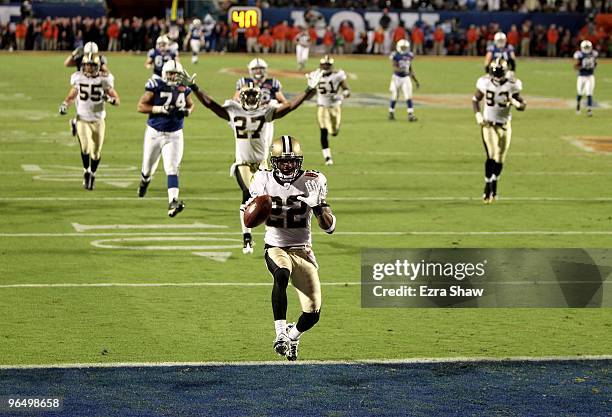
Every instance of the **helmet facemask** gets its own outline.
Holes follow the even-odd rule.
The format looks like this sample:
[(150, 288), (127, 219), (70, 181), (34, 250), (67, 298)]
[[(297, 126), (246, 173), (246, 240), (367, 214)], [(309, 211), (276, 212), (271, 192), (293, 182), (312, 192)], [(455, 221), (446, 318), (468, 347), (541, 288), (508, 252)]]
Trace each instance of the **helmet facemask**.
[(507, 43), (507, 39), (504, 33), (499, 32), (495, 35), (494, 39), (494, 43), (496, 47), (501, 49), (505, 47)]
[(261, 66), (262, 67), (255, 67), (253, 68), (249, 71), (251, 76), (254, 80), (260, 81), (264, 79), (266, 79), (265, 78), (267, 74), (267, 70), (265, 67)]
[(98, 76), (100, 71), (100, 66), (101, 68), (99, 57), (92, 55), (94, 54), (89, 54), (84, 57), (81, 65), (82, 67), (82, 72), (88, 77), (93, 78)]
[(283, 154), (280, 156), (273, 156), (270, 158), (272, 166), (277, 177), (283, 180), (290, 181), (294, 180), (298, 176), (302, 166), (303, 160), (303, 156), (298, 156), (290, 154)]
[(589, 41), (582, 41), (580, 45), (580, 51), (586, 54), (591, 53), (593, 49), (592, 43)]
[(173, 70), (174, 71), (165, 71), (162, 78), (167, 85), (172, 86), (178, 85), (180, 78), (181, 73), (177, 71)]
[(406, 53), (409, 51), (410, 45), (408, 41), (401, 39), (403, 40), (398, 41), (396, 48), (397, 52), (402, 53)]
[(499, 58), (490, 64), (490, 72), (495, 80), (500, 81), (506, 78), (508, 67), (506, 61), (500, 58)]
[(244, 110), (250, 111), (255, 110), (259, 107), (261, 99), (261, 92), (259, 88), (250, 83), (250, 84), (242, 88), (239, 95), (241, 105)]

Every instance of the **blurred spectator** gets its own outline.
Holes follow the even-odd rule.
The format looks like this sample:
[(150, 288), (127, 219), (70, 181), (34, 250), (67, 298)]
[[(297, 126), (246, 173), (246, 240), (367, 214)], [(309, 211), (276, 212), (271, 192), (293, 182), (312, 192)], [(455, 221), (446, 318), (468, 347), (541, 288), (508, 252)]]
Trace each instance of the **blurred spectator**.
[(519, 42), (520, 44), (520, 35), (518, 31), (517, 26), (513, 24), (510, 29), (510, 30), (507, 34), (507, 41), (508, 45), (510, 45), (518, 52), (520, 47)]
[(274, 27), (272, 32), (274, 40), (275, 52), (284, 54), (286, 51), (286, 43), (287, 33), (289, 29), (288, 26), (287, 21), (283, 21)]
[(393, 47), (395, 50), (395, 46), (399, 40), (405, 39), (407, 38), (407, 34), (405, 29), (403, 25), (401, 24), (400, 24), (394, 29), (393, 34)]
[(335, 38), (334, 33), (331, 27), (328, 26), (324, 34), (323, 39), (323, 43), (326, 55), (327, 54), (331, 54), (334, 47), (335, 42)]
[(531, 23), (528, 19), (522, 24), (521, 37), (521, 43), (520, 54), (523, 56), (530, 56), (530, 47), (532, 34), (531, 29)]
[(373, 46), (373, 53), (376, 54), (382, 54), (383, 52), (383, 45), (385, 37), (384, 29), (383, 28), (379, 26), (374, 33)]
[(416, 55), (420, 55), (424, 54), (423, 44), (424, 42), (424, 34), (423, 30), (419, 27), (415, 26), (412, 31), (411, 37), (412, 41), (412, 52)]
[(25, 50), (25, 45), (27, 33), (27, 28), (26, 23), (23, 21), (16, 25), (16, 29), (15, 33), (17, 46), (17, 50)]
[(477, 55), (477, 42), (479, 35), (478, 30), (473, 23), (469, 28), (466, 33), (466, 37), (467, 43), (466, 49), (467, 55), (473, 56)]
[(559, 33), (557, 29), (555, 24), (551, 24), (547, 32), (547, 56), (552, 57), (557, 56), (557, 44), (559, 40)]
[(251, 26), (245, 30), (246, 48), (248, 53), (254, 53), (258, 52), (258, 38), (260, 33), (259, 28), (255, 26)]
[(269, 53), (274, 45), (274, 39), (270, 33), (269, 29), (265, 29), (263, 33), (258, 37), (258, 41), (259, 47), (261, 52), (265, 53)]
[(442, 25), (437, 24), (436, 27), (434, 31), (433, 38), (434, 41), (433, 46), (433, 51), (434, 55), (443, 55), (444, 53), (445, 33), (441, 26)]
[(111, 18), (107, 30), (107, 36), (109, 40), (108, 43), (108, 51), (117, 51), (119, 46), (120, 27), (113, 17)]
[(342, 38), (344, 42), (344, 53), (351, 54), (353, 53), (353, 50), (355, 38), (355, 34), (354, 30), (351, 25), (347, 22), (343, 22), (340, 27), (339, 34)]

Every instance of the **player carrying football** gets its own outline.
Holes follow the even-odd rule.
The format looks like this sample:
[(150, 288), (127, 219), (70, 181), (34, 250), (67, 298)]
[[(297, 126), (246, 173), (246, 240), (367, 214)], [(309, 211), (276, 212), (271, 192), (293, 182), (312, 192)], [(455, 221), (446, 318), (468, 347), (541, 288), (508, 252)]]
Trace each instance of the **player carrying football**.
[(83, 187), (88, 190), (94, 190), (95, 175), (101, 159), (101, 151), (105, 136), (105, 102), (118, 106), (120, 102), (119, 96), (114, 88), (114, 78), (112, 74), (101, 72), (101, 58), (91, 52), (83, 57), (80, 71), (73, 73), (70, 80), (71, 87), (65, 99), (59, 107), (60, 114), (65, 115), (72, 102), (76, 100), (76, 125), (77, 138), (80, 144), (82, 162), (84, 170)]
[(417, 120), (414, 113), (412, 98), (412, 84), (411, 80), (414, 80), (417, 89), (420, 85), (415, 76), (412, 64), (414, 56), (410, 49), (410, 44), (407, 40), (403, 39), (397, 42), (396, 47), (396, 51), (389, 57), (392, 61), (393, 73), (389, 89), (391, 93), (389, 112), (389, 120), (395, 120), (395, 106), (401, 90), (407, 104), (408, 120), (412, 122)]
[(149, 114), (144, 139), (143, 159), (141, 177), (138, 193), (138, 197), (144, 197), (152, 177), (155, 172), (161, 156), (163, 158), (164, 168), (167, 178), (168, 200), (169, 200), (168, 215), (173, 218), (184, 209), (184, 202), (179, 199), (179, 169), (183, 153), (183, 130), (184, 118), (190, 115), (193, 109), (193, 103), (190, 96), (191, 89), (179, 83), (183, 70), (181, 64), (171, 60), (164, 64), (161, 78), (153, 77), (146, 82), (145, 92), (140, 99), (137, 108), (139, 112)]
[[(476, 120), (481, 128), (481, 134), (487, 158), (485, 162), (485, 185), (483, 199), (485, 204), (493, 203), (497, 197), (497, 183), (501, 174), (505, 158), (511, 142), (511, 106), (515, 106), (520, 111), (525, 110), (526, 104), (520, 95), (522, 88), (522, 82), (517, 79), (508, 77), (508, 63), (502, 58), (498, 58), (489, 65), (490, 73), (479, 78), (476, 84), (477, 89), (472, 100)], [(485, 99), (484, 116), (480, 109), (480, 100)]]
[[(248, 63), (249, 77), (243, 77), (238, 80), (236, 84), (236, 90), (234, 96), (234, 100), (240, 100), (240, 92), (243, 87), (249, 83), (252, 83), (259, 87), (261, 92), (261, 105), (276, 106), (288, 102), (282, 92), (282, 86), (279, 80), (275, 78), (268, 78), (267, 73), (267, 64), (263, 59), (255, 58)], [(274, 127), (273, 122), (267, 122), (262, 130), (266, 144), (266, 151), (268, 150), (273, 139)], [(267, 153), (264, 159), (267, 161), (268, 157)]]
[(333, 136), (337, 136), (339, 132), (341, 117), (341, 105), (344, 99), (350, 97), (350, 90), (346, 81), (347, 77), (343, 70), (333, 70), (334, 60), (330, 55), (325, 55), (320, 61), (320, 69), (323, 73), (317, 89), (318, 94), (317, 101), (318, 107), (317, 114), (317, 118), (320, 130), (320, 138), (324, 160), (326, 165), (332, 165), (333, 163), (328, 137), (329, 132)]
[[(261, 104), (261, 89), (252, 82), (242, 87), (239, 96), (239, 101), (233, 100), (226, 100), (224, 104), (220, 105), (194, 83), (195, 74), (191, 77), (184, 71), (183, 76), (183, 82), (191, 88), (201, 103), (219, 117), (229, 122), (234, 133), (236, 142), (235, 153), (235, 161), (230, 170), (230, 174), (235, 176), (243, 194), (242, 202), (243, 204), (250, 198), (249, 189), (254, 174), (261, 168), (266, 167), (266, 159), (268, 152), (266, 140), (266, 124), (283, 117), (299, 107), (304, 101), (313, 96), (321, 76), (321, 72), (317, 71), (308, 74), (308, 81), (306, 90), (298, 94), (291, 100), (277, 107)], [(241, 204), (240, 218), (243, 234), (243, 254), (253, 253), (251, 229), (245, 226)]]
[[(312, 250), (311, 233), (311, 216), (314, 214), (321, 229), (330, 234), (334, 232), (336, 225), (336, 219), (326, 201), (327, 191), (327, 181), (325, 175), (317, 171), (309, 170), (302, 170), (303, 154), (299, 140), (290, 136), (283, 136), (273, 141), (270, 159), (272, 170), (262, 170), (256, 173), (250, 188), (251, 198), (268, 194), (272, 199), (272, 211), (266, 223), (265, 244), (265, 261), (274, 281), (271, 298), (276, 336), (273, 347), (276, 352), (291, 361), (296, 361), (298, 354), (298, 347), (301, 335), (315, 325), (319, 320), (321, 305), (321, 290), (316, 259)], [(296, 324), (287, 324), (287, 288), (289, 279), (296, 290), (301, 306), (302, 312)]]
[(162, 70), (165, 63), (171, 60), (179, 62), (178, 51), (170, 50), (170, 41), (167, 35), (162, 35), (157, 38), (155, 47), (149, 50), (145, 64), (145, 67), (149, 69), (153, 69), (154, 76), (161, 77), (162, 75)]
[(577, 96), (576, 113), (580, 115), (582, 96), (587, 95), (587, 114), (590, 118), (592, 115), (593, 98), (592, 97), (595, 85), (595, 80), (594, 73), (597, 63), (598, 52), (594, 50), (591, 42), (587, 40), (583, 40), (580, 44), (580, 50), (576, 51), (573, 56), (575, 61), (574, 68), (578, 71), (577, 84)]

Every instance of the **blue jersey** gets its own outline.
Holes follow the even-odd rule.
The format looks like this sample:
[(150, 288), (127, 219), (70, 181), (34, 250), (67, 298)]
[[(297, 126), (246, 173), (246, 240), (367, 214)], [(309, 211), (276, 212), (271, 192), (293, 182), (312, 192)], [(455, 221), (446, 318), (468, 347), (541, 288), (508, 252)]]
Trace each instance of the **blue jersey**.
[(487, 52), (490, 52), (492, 55), (492, 61), (498, 58), (503, 58), (507, 63), (513, 59), (514, 51), (514, 47), (511, 45), (507, 45), (503, 48), (499, 48), (494, 44), (492, 44), (487, 47)]
[(190, 39), (199, 40), (201, 39), (202, 35), (202, 31), (201, 27), (197, 27), (193, 26), (191, 27), (190, 28)]
[(412, 52), (401, 53), (396, 51), (391, 56), (391, 58), (394, 63), (394, 74), (398, 76), (402, 77), (409, 76), (410, 72), (411, 61), (413, 60), (414, 56)]
[(281, 91), (282, 87), (281, 82), (274, 78), (267, 78), (260, 84), (256, 82), (251, 78), (247, 77), (243, 77), (238, 80), (236, 84), (236, 90), (240, 90), (243, 86), (250, 82), (252, 82), (260, 87), (261, 93), (261, 104), (268, 104), (272, 100), (276, 98), (276, 93)]
[(597, 64), (596, 60), (598, 55), (597, 51), (594, 50), (588, 53), (584, 53), (581, 51), (576, 51), (574, 55), (574, 59), (578, 61), (579, 67), (578, 71), (580, 76), (589, 76), (594, 74), (594, 71)]
[(164, 53), (155, 48), (151, 48), (148, 53), (148, 57), (152, 59), (154, 68), (153, 69), (154, 74), (161, 77), (163, 65), (170, 60), (175, 60), (177, 54), (173, 51), (168, 51)]
[[(153, 106), (159, 106), (170, 105), (180, 109), (185, 108), (187, 104), (186, 97), (191, 93), (191, 89), (183, 85), (171, 86), (166, 84), (161, 78), (153, 77), (146, 82), (145, 91), (153, 92), (154, 96)], [(147, 124), (151, 127), (158, 131), (167, 132), (173, 132), (183, 128), (184, 116), (176, 112), (172, 112), (169, 114), (149, 114)]]

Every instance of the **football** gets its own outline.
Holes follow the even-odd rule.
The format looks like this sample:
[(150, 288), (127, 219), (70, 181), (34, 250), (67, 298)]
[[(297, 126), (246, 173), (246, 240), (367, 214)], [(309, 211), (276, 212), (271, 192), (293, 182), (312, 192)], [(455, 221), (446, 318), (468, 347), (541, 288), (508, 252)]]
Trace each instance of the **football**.
[(272, 207), (272, 198), (268, 195), (257, 196), (245, 209), (244, 216), (244, 222), (246, 227), (253, 228), (265, 222), (268, 218), (270, 214)]

